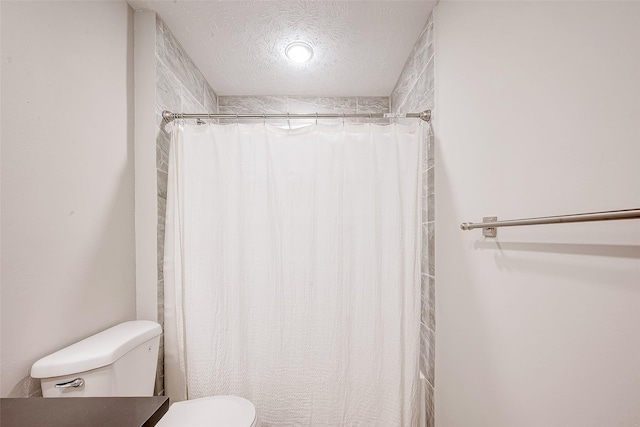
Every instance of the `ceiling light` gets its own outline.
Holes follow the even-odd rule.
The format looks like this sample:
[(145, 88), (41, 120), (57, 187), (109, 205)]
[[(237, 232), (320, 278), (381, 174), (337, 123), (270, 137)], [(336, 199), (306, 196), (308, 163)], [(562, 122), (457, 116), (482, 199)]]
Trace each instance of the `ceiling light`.
[(313, 50), (310, 45), (303, 42), (295, 42), (290, 44), (286, 47), (285, 52), (286, 56), (291, 60), (297, 63), (302, 63), (306, 62), (311, 58), (313, 54)]

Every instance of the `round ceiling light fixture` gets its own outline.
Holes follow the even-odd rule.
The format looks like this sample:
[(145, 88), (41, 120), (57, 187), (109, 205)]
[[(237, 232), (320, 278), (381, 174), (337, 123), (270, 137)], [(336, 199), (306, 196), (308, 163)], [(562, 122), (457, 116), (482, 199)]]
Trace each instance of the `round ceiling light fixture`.
[(285, 49), (285, 53), (288, 58), (294, 62), (298, 63), (302, 63), (306, 62), (312, 58), (313, 54), (313, 49), (309, 44), (302, 42), (297, 41), (289, 44)]

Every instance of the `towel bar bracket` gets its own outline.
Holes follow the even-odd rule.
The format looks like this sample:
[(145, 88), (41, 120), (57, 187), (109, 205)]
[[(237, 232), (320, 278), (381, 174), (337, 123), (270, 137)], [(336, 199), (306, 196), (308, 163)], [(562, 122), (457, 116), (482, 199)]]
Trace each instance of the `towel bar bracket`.
[[(497, 237), (497, 228), (495, 227), (486, 227), (482, 229), (483, 235), (484, 237), (495, 238)], [(489, 217), (483, 217), (483, 223), (492, 223), (497, 221), (497, 217), (495, 216), (491, 216)]]

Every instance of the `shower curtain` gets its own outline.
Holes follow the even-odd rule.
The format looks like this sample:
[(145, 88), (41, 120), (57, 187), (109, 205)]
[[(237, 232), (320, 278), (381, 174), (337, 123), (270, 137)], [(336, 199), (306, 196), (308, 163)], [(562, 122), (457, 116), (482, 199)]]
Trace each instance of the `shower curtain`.
[(171, 401), (227, 394), (245, 397), (254, 403), (263, 426), (415, 426), (418, 419), (419, 376), (421, 159), (423, 154), (420, 124), (317, 124), (289, 130), (266, 124), (190, 125), (181, 123), (172, 130), (165, 246), (165, 384)]

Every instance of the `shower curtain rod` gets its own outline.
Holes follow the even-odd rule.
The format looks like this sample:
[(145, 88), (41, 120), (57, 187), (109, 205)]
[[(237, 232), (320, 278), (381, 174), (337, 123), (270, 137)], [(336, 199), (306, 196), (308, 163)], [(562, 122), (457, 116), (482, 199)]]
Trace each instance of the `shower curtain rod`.
[(384, 118), (394, 119), (401, 118), (418, 118), (429, 123), (431, 119), (431, 110), (427, 110), (415, 113), (405, 113), (401, 114), (395, 113), (351, 113), (341, 114), (313, 113), (307, 114), (289, 113), (267, 114), (256, 113), (242, 114), (229, 114), (205, 113), (201, 114), (183, 113), (175, 113), (165, 110), (162, 114), (163, 119), (168, 123), (177, 119), (264, 119), (314, 119), (339, 118), (365, 118), (363, 119)]

